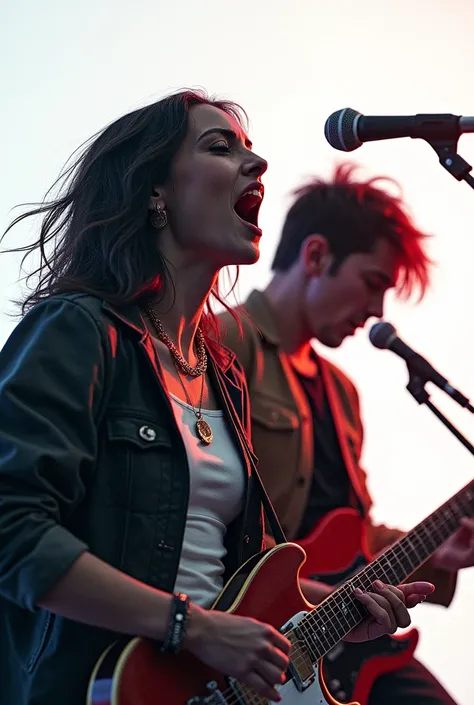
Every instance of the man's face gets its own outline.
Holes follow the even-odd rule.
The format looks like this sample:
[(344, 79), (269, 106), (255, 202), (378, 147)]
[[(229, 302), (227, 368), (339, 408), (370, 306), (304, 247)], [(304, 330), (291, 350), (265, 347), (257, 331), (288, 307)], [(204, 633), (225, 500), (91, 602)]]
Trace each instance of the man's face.
[(372, 252), (351, 254), (345, 259), (335, 273), (331, 274), (331, 266), (334, 260), (329, 253), (323, 258), (323, 264), (317, 276), (310, 276), (304, 294), (304, 311), (305, 321), (311, 335), (328, 347), (339, 347), (347, 336), (353, 335), (356, 329), (363, 326), (370, 317), (383, 317), (385, 293), (395, 284), (398, 266), (398, 257), (396, 251), (387, 239), (380, 238)]

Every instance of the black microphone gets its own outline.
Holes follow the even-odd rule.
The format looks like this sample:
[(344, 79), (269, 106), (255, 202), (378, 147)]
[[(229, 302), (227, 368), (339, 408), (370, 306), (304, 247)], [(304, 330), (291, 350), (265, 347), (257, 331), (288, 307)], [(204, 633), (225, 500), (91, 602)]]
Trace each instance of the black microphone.
[(365, 116), (349, 107), (335, 112), (326, 121), (324, 130), (326, 139), (333, 148), (347, 152), (355, 150), (365, 142), (406, 137), (425, 139), (429, 142), (434, 141), (457, 141), (462, 133), (474, 133), (474, 117), (463, 117), (450, 114), (419, 114), (411, 116)]
[(474, 414), (474, 409), (467, 398), (457, 390), (451, 386), (447, 379), (445, 378), (432, 367), (430, 363), (412, 349), (398, 337), (396, 330), (393, 325), (387, 322), (381, 321), (372, 326), (369, 335), (370, 342), (376, 347), (380, 349), (389, 349), (406, 361), (410, 372), (417, 374), (422, 378), (423, 382), (431, 382), (447, 393), (450, 397)]

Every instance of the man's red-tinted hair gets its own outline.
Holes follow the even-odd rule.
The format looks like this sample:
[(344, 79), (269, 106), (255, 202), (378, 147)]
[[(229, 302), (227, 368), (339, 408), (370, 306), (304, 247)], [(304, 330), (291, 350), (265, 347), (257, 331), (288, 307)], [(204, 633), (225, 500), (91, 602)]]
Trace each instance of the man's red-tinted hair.
[(399, 268), (396, 289), (398, 295), (407, 298), (416, 290), (423, 296), (429, 283), (429, 273), (431, 261), (425, 249), (428, 235), (417, 228), (400, 195), (396, 196), (380, 187), (380, 182), (388, 182), (399, 188), (395, 181), (387, 177), (378, 177), (362, 180), (356, 177), (357, 165), (346, 163), (336, 167), (333, 178), (326, 181), (320, 178), (311, 179), (294, 191), (295, 200), (287, 214), (272, 267), (273, 271), (287, 271), (297, 259), (303, 242), (309, 235), (318, 234), (326, 238), (335, 260), (334, 272), (349, 255), (360, 252), (364, 253), (371, 252), (380, 238), (386, 238), (399, 252)]

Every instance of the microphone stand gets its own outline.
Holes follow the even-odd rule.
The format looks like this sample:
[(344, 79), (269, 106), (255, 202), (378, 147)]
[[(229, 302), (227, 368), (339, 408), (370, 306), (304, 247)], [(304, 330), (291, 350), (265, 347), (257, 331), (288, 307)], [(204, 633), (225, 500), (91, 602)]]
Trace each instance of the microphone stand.
[(438, 155), (441, 165), (455, 178), (459, 181), (463, 180), (474, 189), (474, 178), (470, 173), (472, 168), (457, 152), (457, 143), (458, 139), (442, 140), (430, 140), (429, 138), (428, 142)]
[(432, 412), (451, 432), (472, 455), (474, 455), (474, 447), (460, 432), (442, 413), (429, 399), (429, 395), (424, 386), (428, 380), (421, 375), (418, 370), (413, 369), (408, 361), (407, 366), (409, 374), (409, 381), (406, 388), (409, 392), (420, 405), (425, 404)]

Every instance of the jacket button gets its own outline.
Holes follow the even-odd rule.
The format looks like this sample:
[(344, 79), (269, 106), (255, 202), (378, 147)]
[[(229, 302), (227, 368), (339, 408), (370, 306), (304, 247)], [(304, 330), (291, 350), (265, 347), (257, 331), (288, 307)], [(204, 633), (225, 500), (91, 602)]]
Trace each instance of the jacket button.
[(244, 538), (244, 542), (247, 544), (249, 544), (250, 539), (249, 535), (245, 535)]
[(156, 438), (156, 433), (154, 429), (153, 429), (148, 426), (145, 425), (139, 428), (139, 435), (143, 440), (148, 441), (154, 441)]
[(300, 487), (304, 486), (306, 483), (306, 478), (302, 476), (301, 476), (297, 478), (297, 485)]

